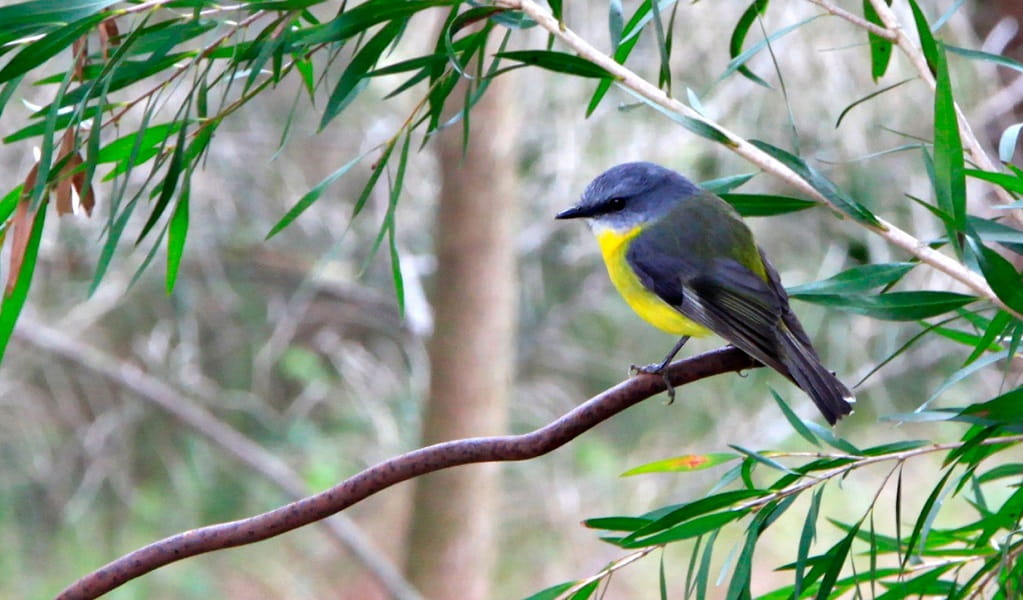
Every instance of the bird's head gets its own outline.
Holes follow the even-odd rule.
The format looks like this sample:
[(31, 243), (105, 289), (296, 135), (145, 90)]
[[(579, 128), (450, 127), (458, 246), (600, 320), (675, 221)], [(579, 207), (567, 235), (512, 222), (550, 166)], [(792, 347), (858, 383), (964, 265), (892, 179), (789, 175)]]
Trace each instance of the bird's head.
[(700, 188), (681, 175), (671, 170), (649, 162), (632, 162), (615, 166), (601, 174), (587, 186), (578, 204), (556, 215), (557, 219), (585, 218), (593, 231), (611, 230), (621, 232), (659, 220), (680, 202), (701, 192)]

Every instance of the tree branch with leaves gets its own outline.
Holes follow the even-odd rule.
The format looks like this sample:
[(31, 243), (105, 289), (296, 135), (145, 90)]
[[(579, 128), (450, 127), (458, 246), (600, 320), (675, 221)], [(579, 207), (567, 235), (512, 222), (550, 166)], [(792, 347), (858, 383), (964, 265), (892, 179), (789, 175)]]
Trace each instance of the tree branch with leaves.
[[(955, 442), (899, 441), (863, 448), (797, 416), (778, 394), (776, 403), (793, 430), (815, 451), (782, 453), (732, 446), (733, 452), (687, 455), (644, 465), (639, 472), (677, 472), (733, 462), (716, 488), (702, 498), (629, 516), (588, 519), (586, 524), (628, 554), (602, 571), (543, 591), (536, 598), (588, 598), (614, 573), (670, 544), (691, 544), (685, 587), (687, 597), (706, 595), (718, 533), (745, 523), (728, 585), (728, 598), (750, 598), (755, 552), (765, 532), (801, 498), (809, 504), (791, 561), (783, 564), (793, 583), (765, 593), (766, 598), (860, 593), (883, 586), (891, 596), (1012, 597), (1023, 578), (1019, 532), (1022, 466), (1002, 453), (1020, 446), (1022, 388), (1013, 387), (958, 407), (931, 409), (930, 402), (954, 384), (999, 364), (1013, 365), (1023, 336), (1023, 282), (1018, 267), (1023, 235), (1010, 219), (982, 217), (981, 198), (968, 197), (968, 179), (985, 182), (1000, 214), (1019, 215), (1023, 170), (1012, 163), (1020, 127), (1004, 130), (997, 161), (988, 154), (959, 102), (955, 74), (978, 65), (1023, 71), (1013, 59), (953, 45), (941, 28), (964, 9), (961, 1), (933, 20), (918, 0), (865, 0), (857, 10), (822, 0), (751, 0), (735, 23), (726, 47), (715, 50), (730, 61), (719, 81), (752, 81), (754, 95), (771, 87), (751, 69), (757, 57), (767, 57), (782, 78), (773, 43), (800, 32), (820, 14), (770, 30), (777, 5), (810, 6), (853, 30), (866, 50), (859, 56), (876, 85), (839, 114), (867, 102), (885, 102), (908, 85), (878, 87), (897, 48), (930, 96), (926, 133), (906, 148), (880, 151), (868, 159), (911, 150), (920, 154), (913, 168), (930, 186), (924, 199), (905, 189), (872, 189), (869, 202), (800, 150), (736, 133), (748, 125), (714, 118), (691, 88), (685, 102), (671, 93), (677, 70), (671, 56), (682, 44), (673, 0), (639, 2), (627, 19), (622, 2), (608, 2), (607, 22), (611, 43), (605, 52), (566, 16), (562, 1), (500, 0), (485, 4), (442, 0), (374, 0), (341, 4), (312, 0), (255, 1), (229, 5), (208, 2), (73, 0), (60, 3), (33, 1), (0, 6), (0, 112), (21, 98), (33, 110), (22, 125), (2, 138), (8, 146), (37, 146), (37, 157), (0, 200), (8, 264), (0, 320), (0, 356), (7, 348), (33, 282), (50, 211), (106, 219), (88, 293), (94, 292), (129, 241), (150, 246), (133, 280), (141, 277), (156, 256), (166, 256), (165, 288), (174, 293), (189, 238), (194, 176), (213, 152), (221, 126), (285, 81), (295, 80), (311, 107), (321, 103), (319, 129), (325, 132), (379, 81), (403, 80), (383, 98), (412, 97), (383, 140), (356, 154), (301, 196), (267, 233), (269, 239), (291, 226), (340, 179), (367, 169), (365, 184), (346, 206), (351, 220), (361, 219), (376, 187), (385, 181), (387, 204), (367, 255), (372, 258), (386, 241), (398, 307), (405, 302), (395, 226), (415, 149), (448, 127), (471, 131), (473, 110), (494, 78), (514, 69), (542, 68), (558, 81), (580, 80), (593, 87), (585, 115), (609, 103), (612, 91), (665, 117), (704, 143), (730, 151), (759, 170), (705, 183), (745, 215), (778, 216), (821, 205), (906, 255), (898, 262), (856, 261), (834, 276), (789, 289), (792, 298), (880, 321), (919, 323), (921, 331), (868, 372), (868, 377), (923, 339), (937, 340), (967, 355), (917, 411), (888, 417), (906, 422), (952, 422), (961, 434)], [(640, 377), (615, 387), (534, 434), (453, 442), (425, 448), (382, 463), (316, 496), (256, 517), (179, 534), (131, 554), (69, 588), (65, 597), (90, 597), (183, 556), (257, 541), (323, 518), (399, 481), (462, 463), (534, 458), (660, 389), (658, 378)], [(823, 490), (877, 463), (893, 463), (856, 521), (828, 520), (842, 533), (838, 542), (814, 554), (819, 520), (829, 512)], [(902, 486), (903, 466), (929, 455), (942, 455), (941, 474), (912, 516)], [(674, 365), (679, 382), (751, 366), (738, 351), (726, 350)], [(977, 518), (964, 526), (938, 526), (936, 518), (947, 498), (966, 497)], [(890, 214), (916, 206), (944, 236), (932, 240)], [(426, 50), (408, 45), (409, 33), (439, 12), (444, 23)], [(798, 196), (736, 191), (762, 172)], [(920, 289), (910, 276), (922, 264), (942, 274), (944, 289)], [(893, 495), (894, 531), (880, 531), (874, 520), (884, 494)], [(28, 101), (29, 88), (47, 97), (38, 107)], [(657, 52), (634, 51), (642, 38)], [(758, 25), (764, 39), (749, 43)]]

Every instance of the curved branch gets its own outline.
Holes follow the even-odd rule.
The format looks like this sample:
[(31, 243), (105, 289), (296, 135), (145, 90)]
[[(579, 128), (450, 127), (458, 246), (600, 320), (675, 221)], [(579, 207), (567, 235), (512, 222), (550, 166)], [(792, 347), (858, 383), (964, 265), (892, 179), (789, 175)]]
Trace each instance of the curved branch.
[[(473, 463), (526, 460), (548, 453), (614, 415), (666, 389), (663, 378), (653, 375), (641, 375), (629, 379), (603, 392), (549, 424), (527, 434), (457, 440), (428, 446), (380, 463), (323, 492), (253, 517), (199, 528), (163, 539), (119, 558), (73, 583), (58, 596), (58, 600), (80, 600), (91, 599), (112, 590), (130, 580), (170, 563), (203, 553), (252, 543), (270, 538), (328, 517), (390, 486), (421, 475), (455, 466)], [(733, 347), (726, 347), (674, 363), (668, 368), (667, 375), (674, 386), (681, 386), (713, 375), (759, 367), (748, 355)]]
[[(495, 0), (498, 5), (523, 12), (580, 56), (601, 67), (615, 77), (619, 85), (672, 112), (709, 125), (729, 139), (723, 146), (764, 170), (776, 176), (820, 203), (839, 210), (825, 197), (797, 173), (744, 138), (702, 115), (688, 106), (669, 96), (665, 92), (598, 49), (553, 17), (549, 10), (530, 0)], [(923, 262), (953, 278), (977, 294), (1018, 318), (1023, 319), (1023, 315), (1010, 308), (997, 297), (984, 278), (953, 258), (939, 252), (895, 225), (877, 217), (880, 226), (861, 225)]]
[[(187, 394), (150, 375), (134, 364), (118, 360), (97, 348), (78, 341), (51, 327), (23, 315), (14, 334), (20, 339), (112, 381), (159, 408), (264, 477), (294, 499), (300, 499), (311, 493), (299, 474), (286, 463), (268, 450), (217, 418)], [(377, 578), (383, 588), (396, 600), (420, 600), (420, 595), (386, 556), (372, 544), (367, 534), (343, 514), (321, 522), (327, 532), (345, 548), (371, 573)]]

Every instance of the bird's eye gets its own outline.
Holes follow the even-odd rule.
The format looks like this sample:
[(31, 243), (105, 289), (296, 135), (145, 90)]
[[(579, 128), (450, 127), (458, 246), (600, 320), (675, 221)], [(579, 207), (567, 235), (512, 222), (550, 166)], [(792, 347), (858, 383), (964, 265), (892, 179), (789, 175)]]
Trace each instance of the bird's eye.
[(606, 205), (609, 212), (613, 212), (622, 210), (625, 207), (626, 201), (624, 198), (618, 197), (614, 197), (607, 201)]

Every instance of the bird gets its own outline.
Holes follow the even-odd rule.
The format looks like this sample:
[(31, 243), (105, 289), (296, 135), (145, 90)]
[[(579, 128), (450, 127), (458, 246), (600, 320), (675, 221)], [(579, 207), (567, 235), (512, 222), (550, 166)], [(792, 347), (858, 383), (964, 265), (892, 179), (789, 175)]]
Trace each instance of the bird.
[(732, 206), (675, 171), (650, 162), (630, 162), (614, 166), (595, 178), (585, 189), (578, 204), (557, 214), (556, 219), (584, 219), (596, 238), (610, 278), (615, 288), (638, 315), (660, 330), (682, 337), (662, 362), (631, 370), (664, 376), (670, 400), (674, 398), (673, 389), (665, 374), (667, 366), (691, 337), (713, 333), (788, 378), (808, 394), (830, 425), (852, 412), (853, 394), (832, 372), (824, 367), (806, 332), (789, 305), (789, 299), (778, 274), (754, 240), (752, 232)]

